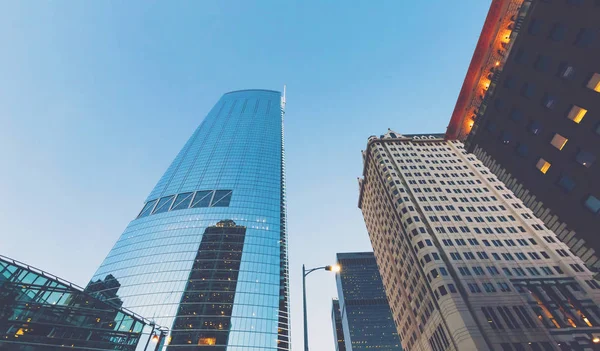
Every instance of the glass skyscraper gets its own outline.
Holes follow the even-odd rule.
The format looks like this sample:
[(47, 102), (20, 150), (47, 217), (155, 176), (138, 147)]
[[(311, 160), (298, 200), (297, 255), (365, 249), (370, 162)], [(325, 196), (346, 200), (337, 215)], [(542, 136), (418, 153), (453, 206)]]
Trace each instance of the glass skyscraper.
[(337, 253), (337, 262), (342, 268), (340, 272), (336, 274), (336, 278), (339, 300), (339, 311), (340, 317), (336, 317), (336, 305), (335, 300), (332, 310), (333, 324), (337, 326), (336, 318), (341, 318), (345, 351), (371, 350), (375, 349), (383, 351), (402, 351), (401, 342), (397, 332), (375, 257), (373, 252), (358, 252), (356, 253)]
[[(205, 350), (289, 350), (288, 313), (288, 281), (283, 123), (285, 98), (280, 92), (267, 90), (242, 90), (224, 94), (190, 138), (159, 181), (97, 271), (88, 286), (92, 287), (109, 275), (121, 282), (115, 302), (170, 329), (167, 350), (182, 350), (198, 348)], [(106, 285), (94, 290), (111, 290)]]

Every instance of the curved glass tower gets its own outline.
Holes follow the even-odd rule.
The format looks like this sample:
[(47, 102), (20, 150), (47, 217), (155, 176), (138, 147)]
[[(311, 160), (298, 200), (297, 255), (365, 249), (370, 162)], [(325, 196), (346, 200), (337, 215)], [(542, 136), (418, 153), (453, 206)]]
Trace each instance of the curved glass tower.
[[(280, 92), (267, 90), (242, 90), (224, 94), (181, 150), (141, 207), (138, 215), (129, 224), (89, 283), (88, 288), (103, 291), (121, 305), (170, 329), (167, 350), (201, 349), (206, 350), (289, 350), (288, 315), (288, 282), (283, 124), (285, 99)], [(104, 281), (109, 274), (120, 283), (108, 286)]]

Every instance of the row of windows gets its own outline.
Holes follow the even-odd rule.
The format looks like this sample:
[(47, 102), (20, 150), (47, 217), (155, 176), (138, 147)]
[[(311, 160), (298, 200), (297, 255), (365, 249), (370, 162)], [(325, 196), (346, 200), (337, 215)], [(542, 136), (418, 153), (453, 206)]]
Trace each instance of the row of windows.
[(176, 210), (192, 208), (219, 207), (228, 207), (230, 203), (232, 194), (232, 190), (203, 190), (205, 191), (188, 192), (175, 195), (171, 195), (157, 199), (152, 200), (147, 202), (144, 206), (137, 218), (140, 218), (155, 214)]
[[(526, 329), (535, 328), (536, 324), (523, 306), (512, 306), (512, 310), (505, 306), (497, 306), (496, 311), (491, 307), (482, 307), (481, 309), (491, 328), (495, 330), (499, 329), (501, 330), (506, 329), (502, 322), (503, 321), (508, 329), (519, 329), (522, 327)], [(502, 317), (502, 321), (501, 320), (498, 316)], [(517, 318), (514, 317), (515, 314)]]

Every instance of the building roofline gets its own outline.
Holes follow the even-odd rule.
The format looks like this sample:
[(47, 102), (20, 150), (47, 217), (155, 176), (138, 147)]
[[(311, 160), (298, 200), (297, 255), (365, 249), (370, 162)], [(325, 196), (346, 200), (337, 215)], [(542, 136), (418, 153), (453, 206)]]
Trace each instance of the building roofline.
[(446, 132), (446, 138), (452, 140), (458, 138), (466, 111), (469, 106), (474, 91), (477, 87), (479, 83), (479, 79), (485, 68), (489, 54), (497, 49), (493, 45), (499, 30), (499, 23), (504, 15), (511, 0), (492, 0), (490, 7), (469, 66), (467, 72), (448, 126)]
[(243, 89), (241, 90), (237, 90), (226, 92), (224, 95), (241, 92), (256, 91), (268, 92), (272, 93), (276, 93), (281, 95), (281, 93), (280, 91), (264, 89)]

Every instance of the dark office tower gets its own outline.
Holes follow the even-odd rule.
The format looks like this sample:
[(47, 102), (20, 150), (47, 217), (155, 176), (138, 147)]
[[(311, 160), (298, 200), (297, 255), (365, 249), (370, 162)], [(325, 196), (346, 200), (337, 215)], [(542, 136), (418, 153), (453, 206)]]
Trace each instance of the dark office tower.
[[(104, 280), (109, 275), (119, 282), (119, 298), (123, 306), (171, 329), (169, 350), (289, 350), (288, 317), (288, 282), (284, 159), (283, 146), (283, 122), (285, 98), (279, 92), (266, 90), (242, 90), (223, 95), (185, 145), (147, 198), (136, 218), (132, 220), (90, 282), (90, 287), (96, 286), (98, 280)], [(115, 288), (104, 282), (107, 297)]]
[(447, 133), (446, 138), (464, 140), (467, 151), (472, 152), (538, 216), (595, 272), (600, 268), (598, 226), (600, 222), (600, 167), (598, 158), (600, 154), (600, 3), (596, 0), (539, 0), (529, 1), (494, 0), (490, 9), (459, 96)]
[(343, 268), (336, 276), (341, 317), (346, 350), (351, 351), (367, 350), (396, 351), (402, 350), (399, 338), (390, 309), (375, 258), (373, 252), (360, 252), (358, 253), (337, 253), (337, 263)]
[(339, 301), (340, 300), (334, 299), (332, 301), (332, 323), (334, 335), (335, 349), (337, 351), (346, 351), (342, 322), (341, 311)]
[(235, 294), (243, 250), (246, 228), (241, 226), (236, 226), (235, 222), (230, 220), (218, 222), (215, 226), (208, 227), (203, 234), (201, 243), (186, 285), (171, 334), (172, 339), (168, 349), (176, 349), (180, 346), (189, 345), (191, 340), (197, 340), (199, 345), (213, 346), (210, 350), (217, 351), (225, 351), (231, 325), (231, 319), (235, 298)]
[[(600, 289), (600, 285), (578, 257), (568, 252), (568, 247), (538, 218), (479, 161), (465, 151), (462, 142), (445, 140), (443, 134), (421, 135), (403, 135), (390, 130), (384, 135), (370, 137), (363, 155), (364, 164), (359, 201), (398, 332), (405, 350), (426, 350), (443, 351), (484, 350), (497, 351), (596, 350), (600, 339)], [(342, 262), (342, 272), (349, 270)]]

